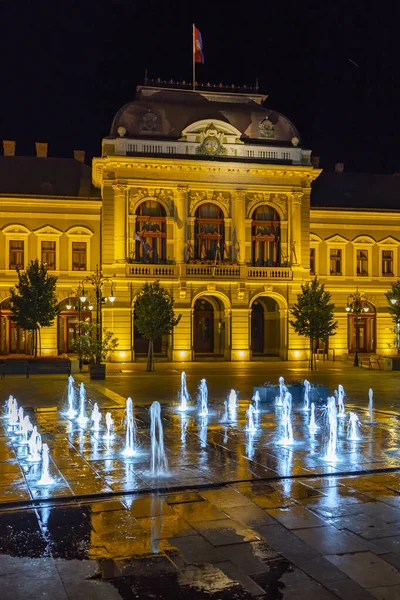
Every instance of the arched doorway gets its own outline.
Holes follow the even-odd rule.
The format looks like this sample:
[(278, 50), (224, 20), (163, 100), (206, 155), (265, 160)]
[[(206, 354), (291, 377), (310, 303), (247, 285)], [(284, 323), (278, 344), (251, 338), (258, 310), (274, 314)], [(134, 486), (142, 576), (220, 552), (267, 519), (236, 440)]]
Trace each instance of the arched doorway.
[(73, 343), (79, 335), (79, 321), (91, 322), (93, 306), (89, 304), (88, 300), (84, 303), (80, 302), (79, 298), (71, 297), (63, 300), (59, 305), (60, 311), (57, 318), (57, 342), (59, 354), (66, 354), (74, 352)]
[(197, 357), (206, 355), (223, 356), (225, 348), (225, 330), (224, 305), (218, 297), (202, 296), (195, 301), (193, 313), (193, 347), (194, 353)]
[(376, 308), (369, 302), (363, 301), (363, 311), (357, 314), (353, 312), (348, 312), (348, 342), (349, 352), (351, 353), (355, 352), (357, 328), (358, 328), (358, 353), (376, 353)]
[(279, 307), (278, 303), (273, 298), (267, 297), (259, 297), (252, 303), (251, 314), (251, 347), (253, 356), (279, 356), (281, 343), (281, 323)]
[(20, 354), (27, 355), (31, 354), (32, 342), (32, 330), (25, 330), (17, 326), (14, 322), (9, 319), (10, 311), (10, 299), (5, 299), (0, 305), (0, 354), (4, 355), (13, 354)]

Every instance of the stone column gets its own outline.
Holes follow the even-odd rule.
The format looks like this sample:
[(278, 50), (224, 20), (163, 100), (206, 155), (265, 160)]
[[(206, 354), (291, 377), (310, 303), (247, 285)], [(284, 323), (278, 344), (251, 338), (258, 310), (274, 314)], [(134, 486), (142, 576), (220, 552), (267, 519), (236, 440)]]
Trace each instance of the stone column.
[(114, 262), (123, 266), (123, 270), (125, 270), (125, 262), (127, 254), (126, 240), (127, 238), (127, 187), (125, 184), (116, 184), (113, 186), (114, 194), (114, 237), (115, 241), (114, 252)]
[(185, 231), (187, 220), (188, 190), (187, 186), (179, 186), (176, 193), (175, 212), (174, 216), (175, 220), (175, 231), (174, 242), (175, 248), (174, 257), (177, 264), (185, 262), (186, 251), (185, 253), (186, 245), (186, 238)]
[(236, 257), (240, 265), (245, 264), (245, 255), (246, 251), (245, 244), (245, 192), (241, 190), (237, 190), (232, 195), (232, 213), (233, 221), (232, 240), (234, 248), (233, 258)]

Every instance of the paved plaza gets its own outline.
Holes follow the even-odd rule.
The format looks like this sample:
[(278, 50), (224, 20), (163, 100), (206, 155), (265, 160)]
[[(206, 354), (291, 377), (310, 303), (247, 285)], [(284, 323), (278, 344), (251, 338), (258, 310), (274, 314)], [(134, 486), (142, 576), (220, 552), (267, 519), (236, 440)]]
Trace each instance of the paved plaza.
[[(397, 373), (355, 369), (348, 363), (320, 363), (317, 373), (310, 373), (305, 366), (292, 363), (195, 364), (185, 365), (192, 407), (183, 415), (177, 409), (182, 365), (156, 364), (156, 373), (146, 373), (143, 365), (111, 365), (105, 382), (91, 382), (86, 374), (76, 376), (76, 384), (84, 382), (91, 407), (96, 400), (104, 413), (110, 410), (115, 423), (114, 439), (104, 440), (104, 426), (98, 434), (65, 418), (67, 379), (61, 376), (9, 377), (0, 382), (3, 402), (12, 393), (32, 418), (51, 450), (50, 470), (55, 486), (37, 486), (41, 466), (28, 464), (26, 447), (2, 419), (0, 423), (0, 593), (1, 599), (38, 598), (178, 598), (247, 598), (286, 599), (319, 598), (392, 599), (400, 597), (400, 429)], [(279, 445), (282, 432), (281, 410), (272, 403), (261, 403), (254, 436), (247, 432), (246, 412), (255, 385), (277, 381), (281, 374), (287, 382), (306, 378), (335, 390), (340, 382), (346, 390), (346, 411), (355, 410), (360, 418), (362, 441), (347, 441), (347, 419), (338, 422), (338, 461), (325, 460), (326, 436), (326, 398), (317, 403), (316, 417), (321, 430), (309, 433), (309, 414), (302, 411), (302, 401), (293, 401), (292, 415), (294, 446)], [(155, 477), (150, 470), (149, 406), (156, 399), (161, 403), (169, 476)], [(127, 395), (133, 398), (139, 452), (129, 459), (121, 455), (125, 446), (124, 407)], [(209, 414), (206, 419), (198, 416), (197, 387), (202, 376), (207, 378), (209, 393)], [(238, 390), (238, 402), (233, 415), (224, 404), (231, 388)], [(368, 413), (368, 388), (374, 389), (374, 413)]]

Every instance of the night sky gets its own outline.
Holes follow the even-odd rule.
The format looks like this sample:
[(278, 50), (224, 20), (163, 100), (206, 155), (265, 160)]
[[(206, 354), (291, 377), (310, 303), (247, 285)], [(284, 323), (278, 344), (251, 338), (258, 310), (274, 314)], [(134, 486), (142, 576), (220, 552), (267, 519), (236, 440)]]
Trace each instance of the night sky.
[(269, 96), (266, 105), (287, 115), (299, 129), (304, 145), (321, 157), (321, 166), (330, 171), (335, 162), (345, 162), (346, 171), (389, 173), (400, 171), (398, 141), (400, 134), (400, 97), (399, 40), (400, 6), (398, 2), (316, 1), (210, 2), (206, 1), (126, 0), (76, 0), (47, 3), (36, 0), (0, 0), (1, 38), (0, 138), (17, 140), (17, 154), (34, 155), (34, 141), (49, 141), (49, 156), (72, 156), (73, 149), (85, 149), (89, 158), (100, 154), (101, 138), (109, 133), (112, 118), (121, 105), (134, 98), (135, 85), (143, 83), (146, 67), (150, 77), (191, 80), (192, 48), (191, 27), (193, 20), (202, 33), (206, 63), (198, 67), (197, 80), (252, 85), (258, 76), (261, 91)]

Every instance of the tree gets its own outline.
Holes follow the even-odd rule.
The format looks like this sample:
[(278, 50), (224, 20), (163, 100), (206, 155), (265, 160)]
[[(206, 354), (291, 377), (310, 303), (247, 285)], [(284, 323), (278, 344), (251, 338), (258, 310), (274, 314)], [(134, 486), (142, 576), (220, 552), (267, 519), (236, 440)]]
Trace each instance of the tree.
[(388, 302), (388, 308), (394, 324), (395, 342), (397, 348), (397, 352), (400, 353), (400, 281), (392, 282), (391, 289), (384, 293)]
[(149, 341), (148, 352), (147, 371), (154, 371), (154, 357), (153, 344), (154, 340), (160, 338), (164, 335), (169, 334), (179, 322), (182, 315), (175, 316), (174, 307), (174, 299), (166, 290), (161, 287), (158, 280), (153, 283), (145, 283), (137, 296), (135, 304), (135, 325), (139, 332)]
[(107, 360), (108, 355), (118, 347), (118, 340), (113, 333), (105, 328), (102, 331), (102, 341), (98, 339), (97, 333), (100, 329), (100, 325), (83, 321), (79, 323), (80, 335), (73, 341), (72, 346), (73, 351), (77, 353), (80, 365), (83, 359), (93, 364), (99, 364), (103, 361)]
[(298, 334), (309, 338), (310, 342), (310, 369), (313, 370), (316, 366), (314, 358), (314, 344), (316, 340), (321, 339), (324, 343), (330, 336), (335, 335), (335, 331), (337, 327), (337, 321), (334, 321), (334, 304), (331, 300), (331, 294), (324, 289), (324, 285), (320, 285), (316, 277), (311, 281), (301, 286), (302, 292), (297, 297), (297, 302), (290, 310), (293, 320), (289, 321), (291, 325)]
[(15, 287), (10, 289), (11, 314), (9, 318), (23, 329), (32, 331), (32, 353), (37, 358), (38, 346), (38, 339), (40, 336), (40, 328), (52, 326), (59, 311), (57, 304), (56, 287), (57, 277), (49, 274), (46, 264), (37, 259), (31, 262), (25, 271), (17, 267), (18, 283)]

